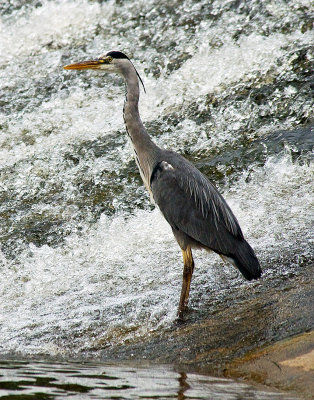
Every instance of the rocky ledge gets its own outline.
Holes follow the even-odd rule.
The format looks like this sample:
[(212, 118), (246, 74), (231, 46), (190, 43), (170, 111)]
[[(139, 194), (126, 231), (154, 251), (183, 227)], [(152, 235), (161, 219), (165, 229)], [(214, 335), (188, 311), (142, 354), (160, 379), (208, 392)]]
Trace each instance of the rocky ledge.
[[(314, 391), (314, 316), (313, 263), (307, 262), (296, 275), (287, 275), (274, 278), (265, 278), (255, 284), (231, 290), (227, 299), (217, 307), (209, 299), (205, 308), (190, 310), (187, 314), (184, 322), (174, 322), (171, 328), (162, 332), (157, 332), (148, 337), (118, 346), (109, 346), (101, 351), (101, 360), (127, 361), (132, 360), (174, 364), (177, 369), (240, 379), (286, 391), (301, 398), (312, 398)], [(99, 356), (99, 347), (96, 354)]]

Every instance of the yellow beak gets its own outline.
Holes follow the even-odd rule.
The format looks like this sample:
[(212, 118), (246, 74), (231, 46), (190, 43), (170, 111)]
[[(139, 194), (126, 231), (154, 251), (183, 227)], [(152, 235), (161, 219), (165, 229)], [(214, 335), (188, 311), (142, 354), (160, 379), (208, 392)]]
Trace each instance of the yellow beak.
[(64, 69), (69, 70), (77, 70), (94, 69), (98, 69), (99, 67), (103, 62), (101, 62), (98, 60), (89, 60), (91, 61), (87, 61), (71, 64), (67, 65), (63, 67)]

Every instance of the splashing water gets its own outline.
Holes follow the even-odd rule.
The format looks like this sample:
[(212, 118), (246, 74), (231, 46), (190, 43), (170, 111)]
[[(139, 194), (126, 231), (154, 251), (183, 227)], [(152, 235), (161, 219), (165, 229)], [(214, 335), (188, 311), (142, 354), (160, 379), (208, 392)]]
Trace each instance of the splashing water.
[[(170, 229), (158, 211), (153, 209), (143, 188), (127, 142), (122, 119), (123, 89), (120, 78), (88, 72), (74, 74), (61, 71), (64, 64), (91, 58), (110, 50), (118, 49), (130, 54), (144, 79), (148, 95), (141, 97), (140, 109), (144, 123), (158, 145), (178, 151), (192, 160), (221, 190), (239, 220), (245, 234), (261, 261), (266, 277), (289, 272), (302, 273), (301, 264), (312, 259), (312, 233), (310, 208), (313, 203), (311, 184), (313, 166), (310, 161), (313, 132), (308, 124), (312, 116), (313, 102), (310, 92), (311, 28), (307, 21), (310, 1), (275, 2), (242, 1), (240, 6), (228, 1), (184, 1), (172, 6), (165, 1), (118, 2), (66, 1), (25, 2), (22, 6), (16, 1), (2, 6), (0, 46), (1, 52), (0, 176), (1, 216), (0, 348), (2, 352), (65, 354), (104, 347), (147, 336), (168, 327), (175, 317), (181, 282), (181, 255)], [(215, 255), (199, 252), (196, 256), (196, 266), (191, 301), (198, 309), (205, 305), (200, 293), (209, 289), (214, 297), (227, 285), (248, 285), (228, 266), (224, 266)], [(279, 142), (271, 135), (282, 130)]]

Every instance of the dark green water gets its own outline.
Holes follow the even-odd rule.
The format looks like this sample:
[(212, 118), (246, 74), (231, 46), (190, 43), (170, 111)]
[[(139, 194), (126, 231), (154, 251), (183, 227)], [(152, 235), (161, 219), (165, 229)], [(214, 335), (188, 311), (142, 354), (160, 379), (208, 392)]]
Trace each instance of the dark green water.
[(183, 372), (177, 372), (166, 366), (143, 367), (128, 365), (120, 365), (95, 363), (22, 361), (0, 361), (0, 397), (4, 400), (25, 400), (32, 399), (36, 400), (61, 399), (118, 399), (122, 400), (141, 399), (156, 399), (160, 400), (173, 399), (182, 400), (186, 399), (215, 400), (281, 400), (296, 399), (295, 397), (256, 389), (248, 385), (230, 380)]

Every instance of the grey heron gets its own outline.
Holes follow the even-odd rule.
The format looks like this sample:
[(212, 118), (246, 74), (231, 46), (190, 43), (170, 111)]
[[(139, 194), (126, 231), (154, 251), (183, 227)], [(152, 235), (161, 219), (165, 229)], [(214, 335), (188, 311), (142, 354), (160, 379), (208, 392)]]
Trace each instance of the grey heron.
[(151, 140), (141, 120), (138, 107), (139, 97), (139, 81), (144, 84), (133, 64), (126, 55), (118, 51), (111, 51), (96, 59), (63, 66), (67, 70), (81, 70), (90, 69), (119, 74), (124, 78), (126, 85), (126, 98), (123, 110), (123, 115), (127, 133), (129, 137), (140, 174), (148, 191), (172, 229), (174, 235), (182, 251), (183, 257), (183, 279), (178, 311), (178, 315), (181, 319), (188, 304), (191, 280), (194, 268), (192, 249), (197, 248), (213, 251), (235, 266), (247, 280), (258, 279), (261, 275), (261, 270), (259, 262), (252, 248), (245, 239), (238, 222), (230, 208), (222, 196), (208, 179), (191, 163), (178, 153), (160, 148)]

